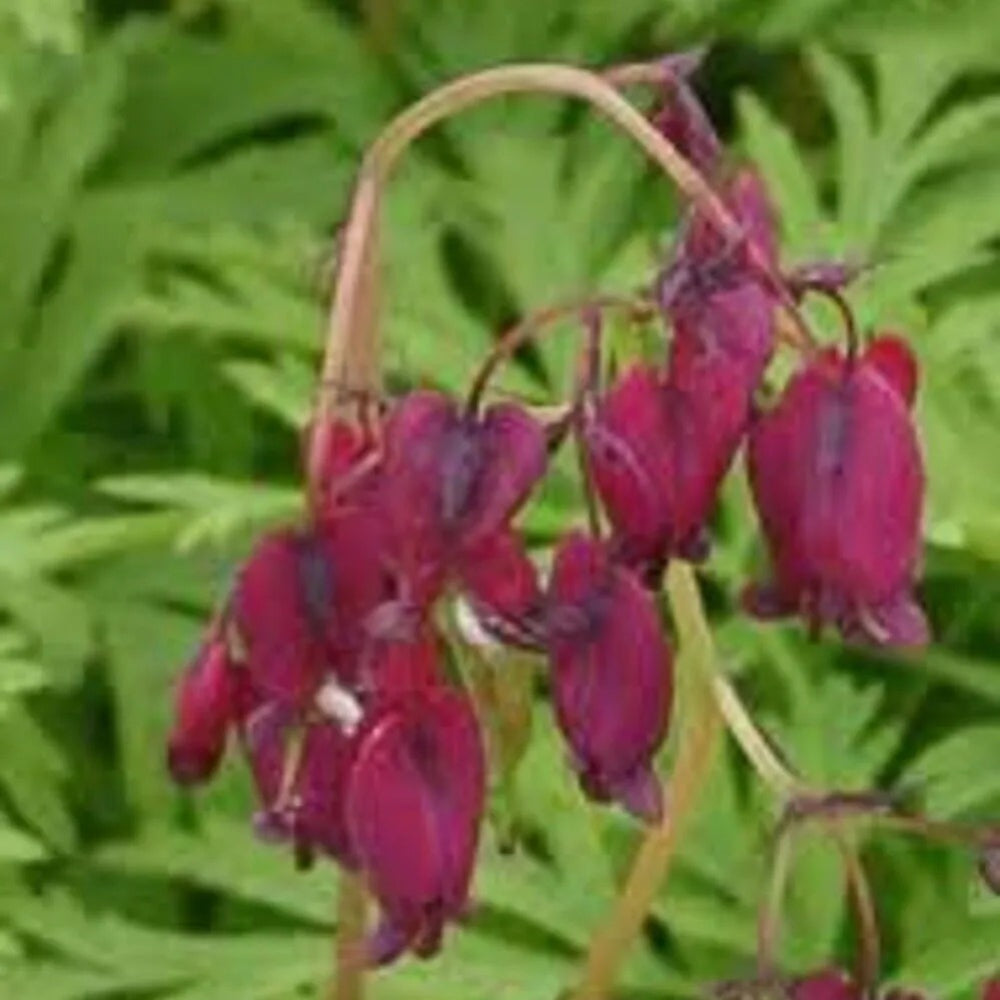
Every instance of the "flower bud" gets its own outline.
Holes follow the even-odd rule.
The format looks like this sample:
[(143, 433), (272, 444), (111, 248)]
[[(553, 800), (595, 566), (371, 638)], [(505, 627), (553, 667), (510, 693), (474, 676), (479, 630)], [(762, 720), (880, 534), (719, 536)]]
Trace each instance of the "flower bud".
[(167, 762), (172, 778), (180, 784), (192, 784), (207, 780), (216, 770), (224, 752), (228, 731), (237, 710), (239, 678), (239, 668), (231, 663), (225, 643), (221, 637), (213, 634), (204, 642), (194, 660), (181, 676), (177, 690), (174, 726), (168, 741)]

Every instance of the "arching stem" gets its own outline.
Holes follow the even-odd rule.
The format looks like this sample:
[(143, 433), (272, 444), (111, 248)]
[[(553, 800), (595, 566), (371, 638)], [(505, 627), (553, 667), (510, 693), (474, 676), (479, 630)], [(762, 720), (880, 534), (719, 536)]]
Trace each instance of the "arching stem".
[[(748, 238), (743, 228), (699, 171), (611, 84), (592, 72), (556, 64), (511, 64), (464, 77), (436, 89), (394, 119), (371, 146), (362, 163), (342, 239), (342, 251), (329, 320), (321, 381), (325, 384), (356, 384), (345, 377), (349, 374), (367, 388), (375, 382), (377, 283), (376, 261), (377, 215), (381, 190), (404, 150), (429, 127), (461, 110), (493, 97), (516, 92), (543, 92), (584, 99), (627, 134), (672, 179), (683, 194), (726, 239), (743, 242)], [(777, 297), (792, 322), (804, 349), (813, 349), (813, 337), (782, 277), (757, 245), (747, 242), (747, 259), (758, 276)], [(317, 418), (308, 463), (310, 482), (315, 482), (329, 435), (330, 404), (321, 393), (317, 403)]]

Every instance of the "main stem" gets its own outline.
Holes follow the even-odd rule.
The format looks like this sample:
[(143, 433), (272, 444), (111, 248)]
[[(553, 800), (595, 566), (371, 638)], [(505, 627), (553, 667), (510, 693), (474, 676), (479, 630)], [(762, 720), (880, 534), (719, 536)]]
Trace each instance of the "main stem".
[(680, 738), (680, 750), (669, 787), (663, 821), (648, 831), (611, 913), (592, 939), (574, 1000), (603, 1000), (607, 997), (670, 869), (685, 821), (690, 817), (708, 777), (722, 730), (722, 720), (709, 680), (715, 653), (692, 569), (685, 564), (674, 560), (668, 569), (667, 588), (680, 643), (678, 672), (684, 681), (683, 728)]

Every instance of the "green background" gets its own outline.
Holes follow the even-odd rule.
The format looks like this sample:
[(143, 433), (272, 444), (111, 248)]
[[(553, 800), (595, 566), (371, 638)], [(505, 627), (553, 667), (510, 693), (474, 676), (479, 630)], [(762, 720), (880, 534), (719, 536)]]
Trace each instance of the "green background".
[[(285, 853), (253, 841), (245, 769), (235, 760), (206, 792), (185, 799), (170, 785), (162, 763), (173, 681), (256, 530), (299, 513), (299, 446), (319, 356), (332, 240), (359, 156), (390, 115), (427, 89), (464, 71), (520, 59), (566, 60), (597, 66), (712, 41), (699, 84), (724, 134), (762, 169), (780, 206), (785, 263), (838, 254), (876, 265), (851, 293), (863, 323), (906, 330), (924, 367), (918, 414), (929, 465), (925, 599), (937, 639), (925, 655), (903, 658), (849, 652), (833, 641), (809, 645), (797, 627), (756, 627), (736, 614), (735, 595), (762, 558), (740, 470), (731, 475), (716, 522), (717, 545), (704, 576), (723, 659), (765, 725), (806, 776), (833, 787), (899, 787), (936, 818), (977, 820), (1000, 815), (1000, 52), (1000, 7), (970, 0), (372, 0), (366, 5), (300, 0), (179, 0), (175, 3), (0, 1), (0, 997), (65, 1000), (95, 996), (275, 1000), (314, 996), (330, 965), (335, 876), (328, 865), (297, 875)], [(624, 139), (575, 105), (545, 97), (514, 97), (465, 115), (410, 152), (386, 206), (386, 336), (392, 387), (415, 381), (460, 388), (498, 330), (527, 310), (589, 290), (628, 291), (650, 281), (676, 221), (674, 196)], [(375, 1000), (548, 1000), (570, 985), (589, 934), (606, 910), (638, 830), (615, 812), (589, 809), (574, 789), (543, 698), (515, 800), (498, 802), (497, 813), (515, 816), (528, 846), (504, 859), (488, 829), (475, 890), (481, 907), (434, 964), (405, 962), (376, 979)], [(752, 969), (755, 915), (774, 804), (730, 752), (721, 756), (674, 871), (623, 977), (622, 997), (684, 996)], [(879, 833), (864, 841), (883, 923), (886, 979), (962, 998), (1000, 964), (1000, 903), (977, 884), (969, 855)], [(791, 970), (850, 957), (852, 939), (835, 851), (808, 837), (798, 854), (783, 942)], [(541, 402), (559, 390), (575, 338), (549, 338), (505, 373), (507, 389)], [(540, 549), (579, 515), (571, 473), (559, 466), (526, 522)]]

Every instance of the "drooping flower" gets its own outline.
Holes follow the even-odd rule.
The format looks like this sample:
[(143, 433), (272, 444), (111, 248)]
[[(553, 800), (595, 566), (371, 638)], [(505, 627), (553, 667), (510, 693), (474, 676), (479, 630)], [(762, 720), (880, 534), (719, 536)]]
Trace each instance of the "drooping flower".
[(308, 707), (327, 673), (333, 671), (346, 684), (356, 676), (358, 657), (367, 638), (364, 625), (367, 616), (383, 601), (391, 597), (390, 585), (377, 557), (377, 549), (364, 524), (350, 519), (330, 521), (319, 530), (285, 530), (273, 532), (259, 542), (240, 571), (232, 598), (231, 615), (242, 644), (251, 683), (262, 698), (300, 709)]
[(980, 875), (985, 885), (994, 893), (1000, 896), (1000, 833), (996, 833), (982, 844), (979, 851), (978, 866)]
[(773, 352), (776, 328), (774, 299), (750, 264), (746, 246), (752, 242), (766, 262), (777, 263), (777, 243), (773, 212), (762, 179), (752, 169), (743, 169), (733, 177), (724, 193), (724, 202), (744, 230), (744, 240), (728, 242), (706, 218), (696, 214), (682, 240), (672, 264), (660, 280), (660, 303), (674, 331), (670, 357), (671, 373), (682, 378), (688, 367), (721, 358), (743, 373), (749, 399)]
[(627, 370), (584, 416), (581, 425), (582, 440), (593, 481), (614, 530), (616, 546), (623, 560), (653, 576), (662, 565), (674, 541), (674, 442), (670, 434), (664, 404), (662, 375), (653, 367), (636, 365)]
[(233, 664), (225, 641), (217, 624), (213, 624), (206, 639), (181, 677), (177, 687), (174, 725), (168, 741), (167, 760), (170, 773), (179, 784), (193, 784), (208, 780), (216, 770), (225, 750), (228, 734), (238, 712), (239, 667)]
[(512, 518), (546, 468), (545, 430), (519, 406), (505, 403), (493, 405), (480, 416), (463, 412), (455, 402), (437, 392), (419, 391), (404, 398), (390, 415), (385, 432), (385, 457), (381, 472), (380, 503), (388, 557), (407, 600), (422, 608), (436, 597), (449, 573), (460, 570), (496, 534), (506, 531)]
[(611, 560), (604, 545), (579, 533), (572, 533), (557, 548), (549, 590), (547, 630), (554, 702), (558, 723), (571, 748), (571, 759), (585, 793), (598, 800), (616, 800), (638, 817), (654, 822), (662, 812), (661, 791), (651, 761), (666, 735), (672, 699), (672, 658), (652, 599), (632, 573)]
[(418, 700), (440, 683), (436, 636), (426, 627), (411, 641), (372, 641), (366, 649), (359, 669), (360, 683), (355, 687), (345, 687), (331, 674), (316, 691), (309, 713), (296, 713), (276, 700), (261, 700), (245, 716), (240, 727), (243, 746), (255, 780), (259, 803), (256, 824), (262, 836), (292, 843), (300, 860), (308, 861), (317, 850), (351, 867), (357, 866), (356, 855), (347, 829), (346, 810), (347, 785), (358, 755), (383, 718), (414, 698)]
[(465, 912), (485, 795), (485, 758), (480, 733), (468, 699), (445, 687), (436, 687), (412, 696), (386, 712), (364, 739), (350, 773), (346, 797), (346, 819), (353, 849), (382, 911), (382, 920), (370, 944), (370, 957), (374, 964), (389, 962), (407, 948), (424, 958), (438, 951), (445, 921), (460, 918)]
[(355, 864), (354, 853), (348, 836), (344, 814), (344, 796), (350, 769), (357, 754), (359, 737), (336, 720), (316, 720), (304, 723), (292, 717), (284, 707), (272, 701), (263, 703), (247, 718), (242, 729), (243, 746), (255, 783), (260, 805), (255, 817), (256, 830), (265, 839), (290, 843), (301, 866), (309, 865), (317, 851), (350, 866)]
[(915, 363), (899, 339), (876, 339), (860, 359), (849, 358), (834, 350), (825, 351), (793, 377), (776, 407), (759, 418), (751, 429), (748, 465), (753, 494), (774, 567), (774, 580), (748, 589), (745, 603), (754, 614), (765, 618), (800, 613), (815, 630), (825, 623), (835, 624), (846, 638), (888, 645), (923, 645), (928, 639), (927, 622), (911, 591), (919, 561), (924, 475), (919, 445), (908, 409), (915, 387)]
[(668, 557), (674, 554), (697, 562), (707, 554), (706, 526), (722, 480), (744, 435), (747, 404), (742, 376), (727, 364), (713, 362), (690, 367), (682, 377), (664, 376), (650, 366), (635, 366), (628, 370), (583, 419), (582, 435), (595, 485), (613, 527), (616, 554), (654, 585)]

